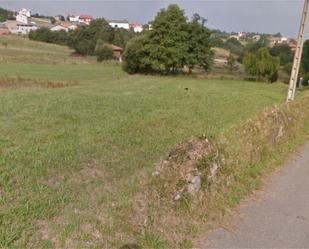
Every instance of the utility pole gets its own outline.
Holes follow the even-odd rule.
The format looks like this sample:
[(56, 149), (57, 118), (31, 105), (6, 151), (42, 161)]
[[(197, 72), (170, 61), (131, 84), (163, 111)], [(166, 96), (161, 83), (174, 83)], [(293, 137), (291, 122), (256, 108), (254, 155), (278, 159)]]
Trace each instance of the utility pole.
[(309, 0), (305, 0), (303, 12), (302, 16), (300, 29), (299, 32), (297, 41), (297, 45), (295, 54), (294, 59), (288, 91), (287, 102), (293, 101), (295, 97), (295, 95), (297, 84), (300, 67), (301, 60), (302, 56), (303, 47), (305, 39), (305, 35), (306, 25), (308, 17), (309, 5)]

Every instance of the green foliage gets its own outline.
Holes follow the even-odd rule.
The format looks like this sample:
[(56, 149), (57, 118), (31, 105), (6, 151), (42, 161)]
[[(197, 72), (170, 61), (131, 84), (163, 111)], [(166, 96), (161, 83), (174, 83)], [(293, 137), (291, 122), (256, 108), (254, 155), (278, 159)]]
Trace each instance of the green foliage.
[(277, 44), (271, 48), (270, 49), (270, 54), (273, 56), (279, 57), (280, 58), (280, 62), (282, 66), (293, 62), (293, 57), (294, 57), (293, 53), (289, 47), (288, 44)]
[(3, 22), (7, 20), (13, 20), (14, 18), (14, 13), (11, 11), (9, 11), (0, 7), (0, 22)]
[(123, 29), (115, 29), (110, 26), (106, 20), (102, 19), (97, 19), (92, 21), (89, 26), (80, 27), (74, 31), (70, 34), (71, 40), (69, 46), (74, 49), (78, 53), (84, 55), (96, 55), (95, 50), (98, 40), (102, 40), (103, 43), (114, 44), (120, 46), (125, 46), (128, 41), (134, 36), (134, 32)]
[(84, 55), (95, 55), (95, 50), (97, 43), (99, 39), (103, 41), (105, 43), (111, 43), (113, 40), (113, 28), (103, 19), (98, 19), (93, 21), (92, 21), (89, 26), (83, 26), (78, 28), (71, 33), (71, 39), (69, 45), (71, 47), (78, 53)]
[(147, 59), (153, 70), (165, 73), (175, 72), (179, 69), (183, 68), (186, 62), (186, 58), (188, 49), (188, 43), (187, 20), (184, 14), (184, 11), (180, 9), (177, 5), (171, 5), (166, 9), (162, 9), (157, 15), (153, 23), (153, 30), (150, 32), (148, 41), (145, 46), (145, 50), (147, 54)]
[(228, 70), (232, 73), (232, 72), (237, 70), (238, 69), (237, 64), (237, 62), (234, 56), (232, 55), (231, 54), (228, 58), (227, 62), (227, 66)]
[(308, 73), (309, 71), (309, 40), (307, 40), (304, 44), (302, 58), (301, 66), (302, 70), (304, 73)]
[(144, 33), (143, 38), (135, 40), (130, 44), (130, 48), (126, 50), (124, 57), (125, 62), (124, 69), (131, 73), (143, 72), (142, 73), (156, 72), (164, 74), (176, 73), (183, 70), (187, 66), (191, 72), (195, 65), (203, 67), (205, 71), (209, 70), (212, 63), (212, 52), (210, 48), (210, 33), (208, 29), (204, 27), (205, 19), (202, 19), (199, 15), (195, 14), (193, 18), (192, 22), (187, 22), (184, 11), (180, 9), (177, 5), (171, 5), (166, 9), (162, 9), (157, 15), (152, 25), (153, 31)]
[(50, 43), (58, 44), (60, 45), (64, 45), (68, 44), (70, 37), (69, 39), (69, 34), (65, 31), (64, 30), (58, 31), (51, 31), (50, 29), (46, 28), (41, 28), (34, 31), (31, 31), (29, 34), (29, 39), (39, 41)]
[[(147, 70), (147, 66), (145, 63), (146, 54), (144, 49), (147, 39), (145, 35), (144, 35), (133, 38), (131, 41), (129, 41), (124, 52), (123, 57), (124, 62), (123, 63), (123, 69), (127, 72), (131, 74), (134, 74), (140, 72), (146, 72)], [(150, 68), (150, 66), (149, 65), (148, 70), (149, 72)]]
[(229, 38), (231, 39), (226, 40), (223, 45), (223, 49), (224, 48), (228, 50), (232, 53), (239, 56), (244, 52), (244, 47), (238, 40), (234, 38)]
[(53, 17), (51, 17), (50, 20), (52, 24), (55, 24), (56, 23), (56, 19)]
[(204, 27), (205, 22), (206, 20), (202, 18), (197, 14), (194, 14), (192, 21), (188, 25), (188, 46), (187, 59), (186, 63), (191, 71), (195, 65), (201, 66), (206, 72), (210, 69), (212, 62), (213, 53), (210, 47), (210, 33), (208, 29)]
[(276, 57), (272, 57), (269, 52), (267, 48), (260, 48), (256, 54), (252, 53), (247, 54), (244, 59), (244, 63), (245, 69), (248, 74), (252, 76), (255, 76), (258, 80), (265, 79), (270, 82), (274, 82), (277, 80), (278, 72), (280, 64), (280, 59)]
[(110, 45), (106, 44), (104, 44), (102, 40), (98, 40), (95, 51), (97, 57), (97, 61), (100, 62), (107, 60), (110, 60), (114, 58), (114, 55), (113, 50)]

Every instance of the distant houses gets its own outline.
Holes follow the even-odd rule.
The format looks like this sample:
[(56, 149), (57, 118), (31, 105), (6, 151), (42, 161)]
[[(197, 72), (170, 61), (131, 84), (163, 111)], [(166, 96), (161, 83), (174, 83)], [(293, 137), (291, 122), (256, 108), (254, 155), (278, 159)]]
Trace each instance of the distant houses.
[(79, 18), (79, 23), (85, 23), (83, 24), (89, 25), (94, 19), (92, 16), (88, 15), (80, 15)]
[[(7, 21), (2, 24), (0, 34), (4, 34), (8, 33), (17, 34), (27, 35), (33, 30), (40, 28), (47, 28), (53, 31), (59, 31), (63, 30), (67, 32), (77, 29), (79, 26), (88, 25), (95, 19), (90, 15), (83, 14), (79, 15), (69, 14), (65, 20), (64, 16), (58, 15), (51, 17), (40, 16), (37, 14), (33, 16), (31, 15), (31, 11), (23, 7), (16, 15), (16, 20), (12, 21)], [(111, 27), (118, 29), (132, 30), (137, 33), (142, 32), (144, 28), (141, 23), (135, 22), (130, 24), (127, 20), (109, 20), (108, 22)]]
[(246, 33), (244, 32), (239, 32), (236, 34), (232, 35), (229, 37), (227, 38), (230, 39), (234, 39), (238, 40), (238, 41), (246, 38)]
[(116, 28), (122, 28), (128, 30), (130, 29), (130, 25), (128, 21), (126, 20), (109, 20), (108, 22), (111, 27)]
[(130, 27), (134, 32), (139, 33), (143, 31), (143, 25), (137, 22), (136, 22), (132, 24), (131, 23)]
[(59, 31), (63, 30), (67, 32), (72, 31), (78, 28), (78, 26), (72, 23), (68, 22), (61, 22), (61, 23), (49, 29), (52, 31)]

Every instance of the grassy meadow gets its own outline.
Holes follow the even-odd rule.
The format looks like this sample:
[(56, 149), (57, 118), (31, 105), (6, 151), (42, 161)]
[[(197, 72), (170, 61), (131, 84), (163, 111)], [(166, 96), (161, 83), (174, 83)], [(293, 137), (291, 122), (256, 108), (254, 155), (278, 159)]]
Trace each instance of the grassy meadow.
[(93, 58), (83, 58), (71, 56), (71, 51), (64, 47), (34, 42), (20, 37), (0, 37), (0, 81), (12, 78), (42, 81), (47, 80), (67, 83), (65, 87), (51, 88), (19, 85), (0, 87), (0, 247), (7, 248), (115, 248), (127, 243), (138, 242), (149, 248), (158, 248), (148, 236), (137, 234), (131, 228), (128, 215), (133, 196), (139, 191), (141, 176), (149, 174), (154, 171), (154, 165), (178, 144), (198, 135), (214, 136), (225, 132), (241, 121), (254, 116), (273, 104), (285, 101), (286, 87), (281, 84), (271, 84), (237, 81), (200, 79), (192, 77), (131, 76), (124, 73), (120, 66), (112, 64), (97, 64)]

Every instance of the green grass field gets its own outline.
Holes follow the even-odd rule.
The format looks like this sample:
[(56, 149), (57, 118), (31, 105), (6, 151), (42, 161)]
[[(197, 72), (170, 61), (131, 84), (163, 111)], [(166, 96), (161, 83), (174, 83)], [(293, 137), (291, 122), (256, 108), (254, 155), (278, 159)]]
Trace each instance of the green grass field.
[[(92, 58), (72, 58), (68, 49), (59, 46), (37, 43), (14, 37), (0, 37), (0, 50), (1, 57), (0, 76), (25, 78), (29, 79), (74, 82), (73, 86), (60, 88), (17, 87), (0, 89), (0, 247), (19, 248), (116, 248), (125, 243), (144, 240), (143, 235), (135, 234), (131, 228), (127, 211), (138, 188), (140, 176), (153, 172), (155, 164), (179, 143), (201, 134), (209, 136), (216, 135), (224, 132), (241, 121), (256, 115), (268, 106), (285, 100), (286, 87), (280, 84), (270, 84), (236, 81), (216, 81), (186, 77), (130, 76), (121, 71), (121, 67), (110, 64), (96, 64)], [(8, 43), (7, 49), (1, 45), (4, 41)]]

